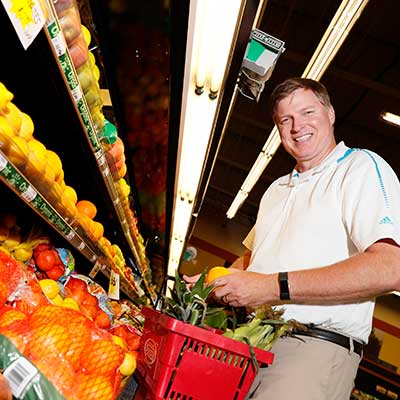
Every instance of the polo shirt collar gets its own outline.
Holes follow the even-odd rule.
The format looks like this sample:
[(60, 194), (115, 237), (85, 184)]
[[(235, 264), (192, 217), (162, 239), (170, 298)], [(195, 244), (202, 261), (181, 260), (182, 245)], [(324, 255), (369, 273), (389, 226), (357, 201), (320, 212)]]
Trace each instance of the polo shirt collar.
[(331, 166), (339, 163), (341, 159), (345, 158), (345, 157), (349, 150), (342, 140), (341, 142), (336, 145), (336, 146), (320, 164), (313, 168), (302, 173), (299, 172), (295, 169), (289, 174), (288, 186), (295, 186), (299, 184), (309, 180), (316, 175), (317, 175)]

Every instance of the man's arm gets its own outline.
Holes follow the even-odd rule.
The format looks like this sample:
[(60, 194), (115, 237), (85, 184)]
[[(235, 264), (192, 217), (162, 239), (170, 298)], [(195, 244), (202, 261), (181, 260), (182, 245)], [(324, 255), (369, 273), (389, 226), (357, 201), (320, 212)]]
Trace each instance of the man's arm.
[[(394, 241), (384, 239), (373, 244), (365, 252), (329, 266), (308, 270), (301, 270), (289, 272), (289, 284), (291, 300), (295, 303), (302, 304), (333, 304), (362, 301), (393, 291), (400, 291), (400, 248)], [(279, 288), (277, 274), (264, 274), (244, 271), (238, 273), (224, 276), (216, 279), (214, 283), (218, 288), (214, 291), (217, 297), (227, 297), (232, 306), (255, 306), (265, 304), (275, 304), (280, 303), (279, 296)]]

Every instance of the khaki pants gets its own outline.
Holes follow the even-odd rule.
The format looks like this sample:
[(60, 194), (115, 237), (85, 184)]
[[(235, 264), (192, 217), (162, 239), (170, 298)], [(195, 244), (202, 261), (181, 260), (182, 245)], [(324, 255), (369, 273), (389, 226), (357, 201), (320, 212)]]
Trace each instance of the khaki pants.
[(275, 355), (273, 365), (261, 369), (256, 379), (260, 381), (258, 388), (250, 398), (256, 400), (349, 400), (360, 360), (359, 354), (351, 353), (345, 348), (327, 341), (309, 337), (299, 336), (300, 339), (290, 337), (278, 339), (272, 350)]

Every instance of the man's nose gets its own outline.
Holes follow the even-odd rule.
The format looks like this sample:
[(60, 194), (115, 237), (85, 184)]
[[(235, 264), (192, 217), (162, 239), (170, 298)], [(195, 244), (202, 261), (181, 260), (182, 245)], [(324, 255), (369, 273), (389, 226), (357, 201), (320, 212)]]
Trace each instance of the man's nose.
[(304, 122), (302, 118), (301, 117), (297, 117), (292, 119), (292, 130), (293, 132), (297, 132), (300, 131), (304, 124)]

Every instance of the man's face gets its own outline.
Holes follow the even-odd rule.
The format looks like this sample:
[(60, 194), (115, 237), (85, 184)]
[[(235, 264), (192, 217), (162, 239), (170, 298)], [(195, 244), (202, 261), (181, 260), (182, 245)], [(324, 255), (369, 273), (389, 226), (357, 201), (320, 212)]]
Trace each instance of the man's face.
[(336, 147), (333, 125), (335, 120), (335, 114), (332, 106), (328, 107), (324, 106), (317, 97), (311, 90), (297, 89), (292, 93), (277, 104), (274, 120), (279, 131), (283, 146), (288, 153), (296, 159), (298, 172), (303, 172), (316, 166)]

